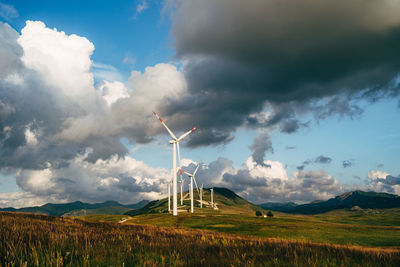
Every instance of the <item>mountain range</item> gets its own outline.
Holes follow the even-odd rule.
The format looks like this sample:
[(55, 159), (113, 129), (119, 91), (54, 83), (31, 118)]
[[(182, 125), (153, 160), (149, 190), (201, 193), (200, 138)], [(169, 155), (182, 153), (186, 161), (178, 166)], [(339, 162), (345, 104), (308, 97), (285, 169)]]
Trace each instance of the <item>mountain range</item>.
[(135, 204), (125, 205), (121, 204), (115, 201), (107, 201), (102, 203), (98, 203), (92, 204), (79, 201), (68, 203), (62, 204), (58, 204), (48, 203), (42, 206), (26, 207), (18, 209), (12, 208), (11, 207), (7, 208), (0, 209), (0, 211), (21, 212), (39, 213), (54, 216), (76, 216), (92, 214), (110, 214), (111, 210), (113, 212), (111, 214), (122, 214), (129, 210), (135, 209), (139, 209), (146, 205), (150, 201), (146, 200), (143, 200)]
[[(297, 204), (292, 202), (282, 203), (265, 203), (257, 205), (249, 202), (227, 188), (214, 187), (214, 203), (216, 203), (216, 208), (211, 208), (210, 202), (211, 194), (210, 189), (204, 189), (203, 194), (203, 209), (199, 209), (200, 205), (198, 194), (195, 191), (195, 205), (196, 213), (207, 213), (230, 214), (254, 215), (256, 211), (266, 214), (266, 210), (276, 211), (295, 214), (317, 214), (339, 209), (379, 209), (400, 207), (400, 196), (392, 194), (384, 193), (357, 191), (348, 192), (325, 201), (319, 201), (317, 200), (307, 204)], [(60, 204), (54, 204), (50, 203), (40, 206), (20, 208), (21, 209), (9, 208), (0, 209), (0, 211), (21, 212), (40, 213), (55, 216), (79, 216), (97, 214), (125, 214), (133, 216), (141, 214), (154, 213), (161, 213), (168, 212), (168, 198), (154, 201), (143, 200), (135, 204), (125, 205), (119, 203), (115, 201), (108, 201), (101, 203), (90, 204), (78, 201), (70, 203)], [(178, 196), (178, 211), (183, 212), (188, 211), (190, 204), (190, 200), (186, 191), (184, 194), (184, 205), (180, 206), (180, 199)]]
[(284, 203), (265, 203), (258, 205), (265, 209), (287, 213), (310, 214), (315, 214), (322, 213), (337, 209), (353, 208), (354, 207), (364, 209), (379, 209), (400, 207), (400, 196), (386, 193), (366, 192), (357, 190), (357, 191), (348, 192), (326, 201), (316, 201), (306, 204), (297, 204), (292, 202)]

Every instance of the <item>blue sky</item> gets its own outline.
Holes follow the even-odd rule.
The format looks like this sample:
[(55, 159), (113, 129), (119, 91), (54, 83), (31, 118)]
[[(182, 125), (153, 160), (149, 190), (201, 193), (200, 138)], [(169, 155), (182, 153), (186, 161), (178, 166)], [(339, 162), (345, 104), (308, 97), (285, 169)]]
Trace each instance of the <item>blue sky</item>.
[[(64, 186), (55, 182), (83, 172), (92, 183), (92, 187), (121, 183), (127, 174), (136, 183), (150, 181), (145, 193), (140, 191), (130, 201), (160, 197), (165, 192), (156, 192), (168, 179), (157, 181), (160, 167), (165, 177), (171, 166), (171, 148), (167, 143), (168, 139), (161, 125), (132, 119), (132, 125), (139, 124), (138, 128), (117, 124), (133, 115), (127, 112), (122, 120), (114, 114), (129, 110), (129, 105), (141, 105), (134, 98), (138, 89), (145, 96), (157, 93), (157, 89), (146, 89), (156, 76), (169, 84), (169, 80), (161, 75), (172, 75), (178, 85), (188, 83), (175, 100), (173, 87), (155, 107), (162, 117), (180, 132), (199, 124), (204, 130), (182, 147), (182, 158), (218, 165), (218, 169), (235, 176), (240, 184), (239, 170), (246, 170), (253, 180), (264, 179), (265, 190), (251, 200), (256, 202), (292, 200), (301, 202), (314, 200), (303, 196), (309, 192), (307, 188), (296, 188), (298, 199), (290, 199), (290, 188), (283, 192), (269, 188), (274, 179), (314, 179), (316, 185), (311, 198), (324, 198), (355, 188), (399, 193), (400, 188), (384, 183), (387, 176), (399, 177), (400, 173), (398, 158), (400, 147), (400, 137), (398, 84), (392, 88), (386, 84), (397, 78), (400, 71), (394, 63), (375, 44), (377, 59), (369, 60), (369, 55), (354, 57), (354, 65), (343, 62), (341, 68), (335, 66), (339, 61), (326, 56), (326, 64), (332, 64), (332, 70), (312, 66), (316, 61), (308, 60), (314, 56), (300, 38), (286, 35), (270, 26), (264, 36), (246, 35), (237, 38), (235, 28), (253, 27), (255, 33), (263, 32), (265, 27), (257, 29), (257, 25), (246, 25), (245, 18), (248, 14), (259, 15), (257, 9), (243, 9), (243, 19), (230, 20), (228, 9), (234, 14), (242, 9), (240, 2), (235, 1), (220, 10), (211, 1), (202, 3), (175, 1), (175, 9), (168, 8), (169, 1), (9, 1), (1, 0), (0, 21), (9, 25), (22, 37), (24, 28), (28, 30), (26, 21), (40, 21), (54, 33), (64, 32), (68, 36), (73, 34), (85, 38), (95, 46), (90, 72), (94, 74), (94, 89), (104, 95), (111, 90), (105, 82), (121, 82), (122, 90), (112, 110), (97, 118), (96, 111), (85, 111), (96, 129), (84, 137), (53, 134), (58, 138), (65, 138), (51, 145), (42, 145), (47, 149), (43, 154), (49, 153), (51, 146), (61, 147), (57, 153), (59, 160), (44, 159), (36, 165), (17, 163), (2, 164), (2, 170), (0, 194), (20, 192), (26, 195), (7, 201), (7, 195), (0, 196), (1, 205), (23, 206), (51, 201), (58, 202), (77, 200), (93, 202), (118, 196), (98, 190), (90, 197), (85, 198), (86, 191), (77, 193), (66, 187), (61, 193), (51, 187), (46, 192), (33, 187), (34, 181), (48, 169), (51, 173), (48, 183)], [(133, 169), (123, 174), (98, 174), (94, 165), (90, 171), (53, 166), (73, 165), (84, 151), (89, 148), (94, 150), (92, 156), (112, 164), (129, 164), (108, 162), (113, 155), (143, 162), (151, 170)], [(304, 44), (307, 57), (287, 62), (287, 76), (280, 78), (280, 66), (269, 53), (284, 53), (279, 48), (287, 46), (294, 51)], [(38, 115), (24, 122), (26, 147), (29, 133), (33, 133), (33, 144), (41, 143), (41, 137), (45, 138), (47, 116), (42, 118)], [(340, 38), (351, 38), (338, 34), (329, 46), (323, 43), (316, 49), (315, 56), (319, 57), (332, 47), (346, 48)], [(259, 162), (253, 157), (255, 148), (260, 146), (254, 139), (263, 135), (272, 142), (262, 149), (264, 162)], [(204, 181), (218, 180), (217, 185), (230, 186), (223, 173), (211, 172), (217, 177), (208, 177), (205, 170)], [(292, 62), (305, 62), (320, 80), (312, 78)], [(339, 105), (355, 103), (362, 112), (339, 111)], [(318, 119), (319, 115), (325, 112), (335, 97), (346, 100), (337, 104), (328, 115)], [(249, 187), (236, 187), (240, 195), (251, 198), (256, 190)], [(377, 70), (390, 65), (383, 73), (363, 75), (363, 71)], [(374, 6), (365, 3), (365, 12), (375, 17)], [(294, 43), (292, 48), (287, 44), (275, 46), (275, 40), (287, 40)], [(25, 67), (41, 72), (39, 65), (30, 65), (24, 61)], [(250, 118), (265, 116), (265, 120), (250, 124)], [(69, 147), (76, 147), (75, 153), (65, 148), (62, 142), (72, 142)], [(309, 31), (305, 26), (295, 31), (303, 31), (304, 37), (309, 39)], [(31, 39), (24, 43), (19, 42), (25, 52)], [(317, 45), (321, 39), (317, 33), (312, 37)], [(376, 28), (384, 19), (376, 15)], [(294, 130), (281, 130), (291, 122)], [(329, 158), (327, 162), (317, 162), (319, 156)], [(64, 127), (76, 117), (59, 123)], [(112, 144), (110, 148), (98, 148), (101, 144)], [(37, 156), (27, 154), (24, 162)], [(400, 22), (394, 19), (390, 22), (397, 27)], [(226, 159), (232, 163), (218, 161), (219, 157)], [(339, 56), (350, 60), (352, 52), (345, 56)], [(153, 141), (145, 140), (142, 131)], [(373, 89), (376, 84), (384, 84), (378, 89)], [(224, 115), (232, 113), (232, 121)], [(396, 43), (389, 38), (381, 41)], [(344, 68), (348, 68), (347, 73), (339, 73)], [(132, 98), (132, 104), (122, 102)], [(260, 47), (262, 52), (252, 56)], [(269, 71), (275, 74), (268, 80)], [(104, 122), (107, 129), (99, 127)], [(330, 187), (318, 186), (319, 182)], [(0, 87), (3, 92), (10, 89)], [(193, 168), (189, 161), (187, 168)], [(288, 26), (282, 22), (283, 29)], [(84, 125), (93, 125), (87, 121)], [(286, 198), (277, 196), (286, 194)], [(254, 169), (249, 162), (254, 162)]]

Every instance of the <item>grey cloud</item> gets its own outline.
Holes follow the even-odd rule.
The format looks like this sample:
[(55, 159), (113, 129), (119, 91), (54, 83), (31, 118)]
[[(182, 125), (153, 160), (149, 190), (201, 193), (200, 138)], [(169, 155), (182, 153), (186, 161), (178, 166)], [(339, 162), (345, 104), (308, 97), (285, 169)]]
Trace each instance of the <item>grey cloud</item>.
[[(273, 1), (179, 1), (175, 3), (177, 8), (173, 18), (173, 30), (178, 58), (186, 60), (183, 70), (188, 83), (191, 95), (190, 100), (175, 101), (166, 109), (170, 115), (185, 110), (213, 138), (212, 129), (216, 130), (223, 139), (211, 138), (212, 142), (224, 142), (237, 127), (249, 122), (249, 115), (264, 110), (266, 103), (275, 107), (283, 104), (292, 109), (282, 115), (278, 109), (272, 110), (271, 124), (279, 125), (280, 131), (290, 133), (297, 131), (300, 125), (297, 116), (311, 111), (317, 120), (334, 115), (355, 117), (362, 114), (362, 110), (357, 104), (357, 100), (365, 98), (373, 101), (389, 95), (398, 96), (399, 87), (392, 84), (400, 69), (398, 47), (400, 43), (400, 20), (394, 10), (400, 9), (400, 4), (389, 0), (385, 0), (385, 4), (365, 0), (349, 1), (341, 0), (333, 2), (326, 0), (322, 3), (315, 1)], [(205, 138), (194, 145), (209, 144)], [(255, 127), (266, 127), (256, 123)]]
[(321, 155), (317, 157), (314, 161), (316, 163), (326, 164), (331, 162), (333, 160), (329, 157), (327, 157), (325, 156)]
[[(242, 167), (238, 169), (232, 168), (232, 161), (222, 158), (218, 159), (207, 166), (199, 170), (196, 180), (199, 184), (204, 183), (210, 186), (224, 186), (233, 190), (240, 195), (253, 202), (258, 203), (269, 201), (281, 201), (285, 202), (290, 201), (303, 202), (312, 201), (318, 199), (328, 199), (346, 191), (348, 188), (342, 185), (334, 178), (328, 174), (322, 171), (296, 172), (293, 177), (287, 179), (281, 179), (269, 177), (255, 177), (251, 175), (251, 170), (246, 167)], [(195, 165), (193, 163), (189, 168), (190, 170), (194, 169)], [(259, 164), (258, 167), (267, 168)]]
[(322, 164), (328, 164), (332, 162), (332, 159), (329, 157), (322, 155), (319, 156), (313, 159), (308, 159), (303, 162), (304, 163), (296, 168), (301, 171), (307, 166), (307, 165), (315, 163)]
[(259, 136), (254, 139), (253, 144), (249, 146), (249, 148), (252, 152), (252, 156), (255, 161), (256, 162), (261, 165), (264, 165), (264, 159), (266, 152), (274, 153), (272, 152), (274, 152), (269, 134), (267, 133), (261, 133)]
[(386, 176), (386, 178), (377, 178), (376, 180), (379, 182), (381, 182), (388, 185), (400, 185), (400, 176), (396, 177), (391, 175), (387, 175), (389, 176)]
[(351, 167), (353, 165), (352, 162), (348, 160), (344, 160), (342, 163), (343, 168)]

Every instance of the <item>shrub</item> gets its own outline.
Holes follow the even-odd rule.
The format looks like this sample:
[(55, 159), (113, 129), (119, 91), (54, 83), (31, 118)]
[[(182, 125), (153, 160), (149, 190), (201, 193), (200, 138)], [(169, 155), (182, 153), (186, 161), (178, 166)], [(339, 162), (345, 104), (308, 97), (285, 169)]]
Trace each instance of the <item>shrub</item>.
[(267, 216), (269, 217), (273, 217), (274, 215), (272, 211), (268, 211)]
[(256, 216), (262, 216), (262, 213), (260, 211), (256, 211), (255, 215), (256, 213)]

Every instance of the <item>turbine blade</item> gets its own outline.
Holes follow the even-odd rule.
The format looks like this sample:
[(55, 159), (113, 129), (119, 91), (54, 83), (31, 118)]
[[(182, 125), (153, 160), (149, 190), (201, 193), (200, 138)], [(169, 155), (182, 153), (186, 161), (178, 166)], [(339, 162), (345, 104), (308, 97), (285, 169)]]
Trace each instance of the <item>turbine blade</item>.
[(193, 179), (195, 183), (196, 189), (198, 193), (199, 195), (200, 193), (199, 188), (198, 188), (196, 180), (194, 176), (193, 175)]
[(192, 132), (196, 130), (197, 128), (197, 126), (196, 126), (190, 130), (182, 135), (178, 138), (178, 141), (181, 141), (183, 139)]
[(172, 138), (176, 140), (177, 139), (175, 135), (173, 133), (164, 122), (153, 110), (153, 113), (165, 128), (168, 132)]
[(193, 175), (185, 171), (183, 172), (189, 176), (193, 176)]
[(197, 165), (197, 166), (193, 174), (194, 177), (197, 172), (200, 166), (201, 162)]

